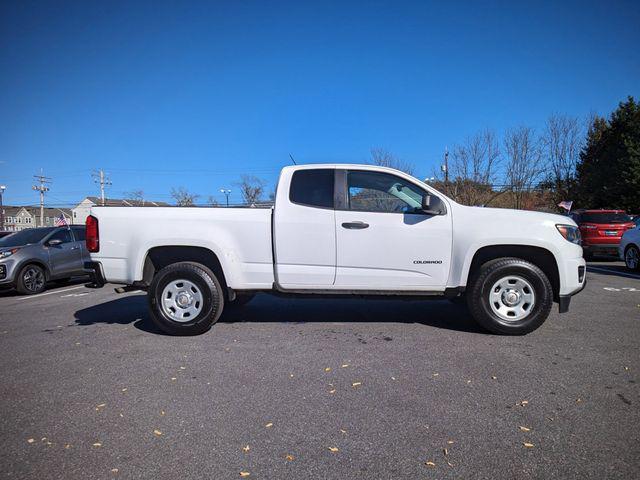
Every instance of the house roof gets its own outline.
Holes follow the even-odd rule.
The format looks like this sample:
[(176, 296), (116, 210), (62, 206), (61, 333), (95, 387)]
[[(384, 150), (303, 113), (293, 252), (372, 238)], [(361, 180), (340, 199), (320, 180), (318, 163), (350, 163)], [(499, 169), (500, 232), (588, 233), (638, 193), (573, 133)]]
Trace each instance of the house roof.
[[(158, 202), (147, 200), (140, 201), (135, 199), (105, 199), (104, 206), (169, 206), (169, 204), (165, 202)], [(85, 198), (92, 203), (97, 206), (102, 204), (102, 200), (98, 197), (93, 196), (89, 196)]]
[[(17, 216), (20, 210), (24, 209), (30, 214), (34, 216), (39, 216), (40, 212), (40, 206), (10, 206), (6, 205), (2, 207), (4, 212), (4, 216)], [(56, 217), (63, 213), (67, 217), (71, 217), (71, 210), (67, 208), (58, 208), (44, 207), (44, 217)]]

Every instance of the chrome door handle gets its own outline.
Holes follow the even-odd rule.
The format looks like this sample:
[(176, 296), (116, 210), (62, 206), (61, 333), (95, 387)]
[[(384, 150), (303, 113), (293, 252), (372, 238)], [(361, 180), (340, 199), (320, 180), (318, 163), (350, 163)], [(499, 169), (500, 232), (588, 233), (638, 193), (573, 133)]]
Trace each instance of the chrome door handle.
[(364, 229), (369, 227), (369, 224), (360, 221), (356, 221), (354, 222), (348, 222), (342, 223), (342, 227), (346, 229)]

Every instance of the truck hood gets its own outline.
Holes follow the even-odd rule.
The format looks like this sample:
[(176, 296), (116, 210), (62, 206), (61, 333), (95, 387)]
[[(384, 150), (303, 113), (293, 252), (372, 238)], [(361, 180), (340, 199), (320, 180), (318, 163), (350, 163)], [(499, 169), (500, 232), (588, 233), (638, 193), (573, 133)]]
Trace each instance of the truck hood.
[(515, 224), (526, 224), (531, 225), (532, 223), (547, 224), (559, 224), (577, 226), (574, 220), (567, 216), (556, 214), (541, 212), (522, 210), (497, 208), (477, 207), (472, 207), (460, 205), (455, 206), (465, 210), (465, 214), (469, 214), (478, 219), (486, 219), (488, 224), (499, 222), (504, 222), (505, 225), (513, 226)]

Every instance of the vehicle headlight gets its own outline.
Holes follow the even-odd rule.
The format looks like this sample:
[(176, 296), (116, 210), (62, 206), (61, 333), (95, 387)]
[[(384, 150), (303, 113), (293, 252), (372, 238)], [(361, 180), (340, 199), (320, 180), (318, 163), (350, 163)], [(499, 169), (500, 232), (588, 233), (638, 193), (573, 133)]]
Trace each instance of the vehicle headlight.
[(568, 241), (577, 245), (581, 245), (581, 236), (579, 228), (575, 226), (558, 224), (556, 226), (560, 234)]
[(0, 259), (4, 259), (12, 255), (18, 251), (19, 251), (19, 248), (14, 248), (12, 249), (0, 252)]

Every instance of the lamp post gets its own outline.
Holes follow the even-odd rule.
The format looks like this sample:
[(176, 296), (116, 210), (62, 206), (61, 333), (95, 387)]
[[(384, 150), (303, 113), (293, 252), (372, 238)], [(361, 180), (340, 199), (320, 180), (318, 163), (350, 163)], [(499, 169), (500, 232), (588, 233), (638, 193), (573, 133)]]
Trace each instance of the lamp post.
[(3, 198), (3, 194), (6, 188), (6, 186), (4, 185), (0, 185), (0, 231), (4, 231), (4, 217)]
[(226, 207), (229, 207), (229, 196), (231, 192), (231, 190), (230, 189), (226, 189), (222, 188), (224, 189), (220, 189), (220, 192), (224, 194), (225, 194), (226, 198)]

